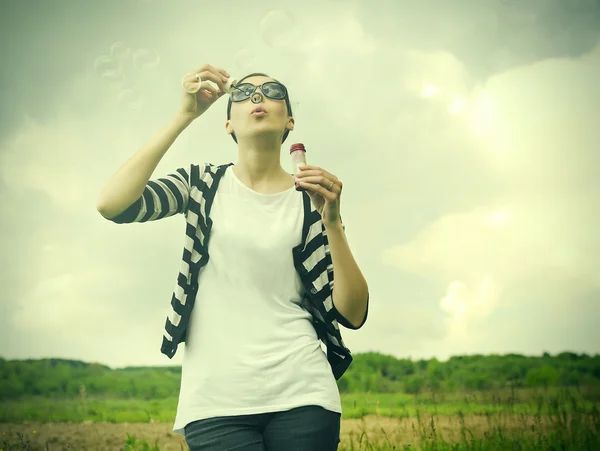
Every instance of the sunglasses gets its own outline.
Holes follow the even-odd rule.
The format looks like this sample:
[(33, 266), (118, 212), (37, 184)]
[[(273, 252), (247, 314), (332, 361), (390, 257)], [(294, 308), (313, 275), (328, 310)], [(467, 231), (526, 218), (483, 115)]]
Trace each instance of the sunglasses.
[[(266, 82), (259, 86), (264, 95), (269, 98), (275, 100), (284, 100), (287, 95), (287, 90), (283, 84), (276, 82)], [(231, 94), (231, 100), (234, 102), (240, 102), (249, 99), (255, 92), (258, 87), (250, 83), (242, 83), (235, 86)]]

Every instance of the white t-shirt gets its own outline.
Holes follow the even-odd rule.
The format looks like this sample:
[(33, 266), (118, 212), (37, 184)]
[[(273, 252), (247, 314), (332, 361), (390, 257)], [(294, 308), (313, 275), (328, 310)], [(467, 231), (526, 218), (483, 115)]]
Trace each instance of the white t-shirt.
[(285, 410), (308, 405), (317, 405), (334, 412), (342, 413), (339, 391), (325, 352), (311, 321), (311, 315), (299, 305), (305, 289), (294, 266), (292, 249), (301, 243), (303, 216), (303, 194), (293, 188), (277, 194), (259, 194), (242, 183), (229, 165), (219, 184), (210, 214), (213, 224), (208, 244), (209, 260), (200, 271), (198, 281), (198, 295), (191, 313), (184, 349), (180, 395), (173, 431), (184, 436), (184, 426), (193, 421), (214, 417), (264, 413)]

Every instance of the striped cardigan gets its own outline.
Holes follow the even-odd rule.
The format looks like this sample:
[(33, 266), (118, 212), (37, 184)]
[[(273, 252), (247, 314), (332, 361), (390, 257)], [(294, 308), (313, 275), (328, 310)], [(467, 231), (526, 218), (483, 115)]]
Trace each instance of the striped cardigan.
[[(171, 311), (167, 317), (160, 351), (170, 358), (174, 357), (179, 343), (185, 342), (186, 329), (197, 294), (199, 271), (209, 260), (208, 245), (212, 223), (210, 216), (211, 207), (221, 178), (231, 163), (218, 166), (207, 163), (203, 165), (190, 165), (189, 169), (180, 168), (165, 177), (148, 181), (142, 194), (135, 202), (111, 221), (118, 224), (158, 220), (178, 213), (185, 214), (186, 222), (184, 248), (178, 276), (171, 300)], [(332, 302), (332, 292), (334, 284), (333, 266), (326, 231), (319, 214), (314, 208), (308, 195), (303, 191), (304, 218), (301, 244), (292, 249), (294, 263), (306, 291), (300, 306), (312, 314), (312, 322), (319, 338), (327, 346), (327, 357), (336, 380), (342, 376), (353, 360), (350, 350), (344, 345), (338, 322), (350, 329), (359, 329), (352, 324), (337, 311)]]

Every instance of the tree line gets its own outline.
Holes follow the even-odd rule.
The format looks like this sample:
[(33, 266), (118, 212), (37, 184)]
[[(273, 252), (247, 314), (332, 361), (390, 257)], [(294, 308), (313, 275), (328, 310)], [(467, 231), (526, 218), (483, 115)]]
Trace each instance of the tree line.
[[(354, 355), (354, 362), (337, 383), (341, 393), (363, 392), (390, 393), (453, 392), (475, 390), (485, 390), (512, 387), (600, 386), (600, 356), (565, 352), (556, 355), (528, 356), (517, 354), (495, 355), (470, 355), (454, 356), (445, 361), (440, 361), (435, 358), (415, 360), (371, 352)], [(104, 396), (114, 398), (135, 398), (152, 399), (174, 397), (178, 395), (180, 387), (181, 366), (155, 367), (129, 367), (116, 370), (102, 364), (63, 359), (7, 360), (0, 357), (0, 400), (16, 399), (27, 396), (76, 397), (82, 394)]]

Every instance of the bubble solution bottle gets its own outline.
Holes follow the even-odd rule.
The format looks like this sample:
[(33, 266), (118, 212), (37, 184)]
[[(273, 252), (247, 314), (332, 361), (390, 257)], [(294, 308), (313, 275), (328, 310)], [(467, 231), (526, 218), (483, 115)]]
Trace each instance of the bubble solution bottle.
[(225, 93), (230, 94), (233, 92), (234, 88), (238, 83), (238, 81), (237, 79), (233, 77), (229, 77), (224, 87), (224, 89)]
[[(299, 165), (303, 165), (301, 163), (307, 164), (306, 161), (306, 149), (302, 143), (296, 143), (291, 145), (290, 149), (290, 153), (292, 160), (292, 166), (294, 177), (300, 172)], [(295, 191), (306, 191), (306, 188), (302, 187), (296, 181), (295, 186)]]

